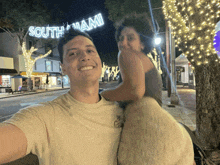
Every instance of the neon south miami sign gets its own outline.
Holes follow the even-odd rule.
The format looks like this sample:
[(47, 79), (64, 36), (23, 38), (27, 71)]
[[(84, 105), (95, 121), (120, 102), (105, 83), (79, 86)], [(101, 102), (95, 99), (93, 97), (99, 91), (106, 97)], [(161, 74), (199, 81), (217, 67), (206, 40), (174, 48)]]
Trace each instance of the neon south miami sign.
[[(38, 27), (30, 26), (29, 29), (29, 35), (34, 37), (41, 38), (58, 38), (63, 35), (64, 31), (64, 26), (58, 27)], [(81, 22), (77, 22), (70, 25), (67, 25), (66, 30), (70, 29), (71, 25), (74, 29), (78, 29), (82, 31), (89, 31), (97, 27), (104, 25), (104, 22), (101, 13), (100, 13), (91, 18), (91, 17), (86, 20), (82, 20)]]

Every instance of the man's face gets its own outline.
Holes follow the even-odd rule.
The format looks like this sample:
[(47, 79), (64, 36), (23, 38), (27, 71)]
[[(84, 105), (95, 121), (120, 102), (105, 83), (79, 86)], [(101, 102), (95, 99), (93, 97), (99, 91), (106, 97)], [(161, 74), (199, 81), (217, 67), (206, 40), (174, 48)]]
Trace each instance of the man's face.
[(101, 74), (101, 70), (102, 65), (101, 64), (101, 60), (97, 51), (92, 41), (89, 39), (83, 36), (80, 35), (75, 37), (63, 46), (63, 53), (64, 51), (63, 58), (63, 64), (61, 64), (64, 74), (68, 75), (71, 81), (74, 82), (79, 82), (83, 83), (89, 81), (96, 81), (100, 78)]

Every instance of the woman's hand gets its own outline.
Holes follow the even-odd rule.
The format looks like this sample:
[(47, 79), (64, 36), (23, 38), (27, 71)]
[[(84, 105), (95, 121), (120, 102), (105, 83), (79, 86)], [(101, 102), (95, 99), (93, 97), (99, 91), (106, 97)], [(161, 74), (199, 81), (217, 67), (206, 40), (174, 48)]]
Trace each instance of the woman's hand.
[(108, 97), (107, 99), (108, 93), (108, 91), (104, 89), (100, 94), (100, 95), (106, 99), (108, 101), (110, 101)]
[(126, 94), (131, 96), (133, 98), (130, 100), (135, 100), (138, 98), (142, 98), (145, 92), (145, 74), (144, 67), (142, 63), (142, 59), (141, 56), (144, 55), (142, 52), (140, 52), (130, 49), (124, 49), (118, 53), (118, 64), (120, 69), (121, 75), (123, 82), (124, 88), (127, 89), (126, 92), (127, 90)]
[(145, 92), (145, 73), (144, 71), (142, 62), (139, 56), (140, 52), (135, 51), (130, 49), (123, 49), (125, 50), (119, 52), (118, 57), (119, 66), (123, 82), (118, 85), (117, 88), (113, 89), (107, 89), (100, 93), (106, 100), (111, 101), (134, 101), (138, 100), (142, 98)]

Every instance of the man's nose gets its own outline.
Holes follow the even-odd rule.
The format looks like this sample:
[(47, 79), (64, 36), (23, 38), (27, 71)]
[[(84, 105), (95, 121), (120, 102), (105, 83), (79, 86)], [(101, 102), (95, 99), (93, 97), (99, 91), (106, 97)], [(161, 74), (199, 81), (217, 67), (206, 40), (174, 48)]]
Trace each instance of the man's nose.
[(90, 55), (87, 53), (83, 51), (81, 53), (81, 60), (84, 61), (90, 60)]

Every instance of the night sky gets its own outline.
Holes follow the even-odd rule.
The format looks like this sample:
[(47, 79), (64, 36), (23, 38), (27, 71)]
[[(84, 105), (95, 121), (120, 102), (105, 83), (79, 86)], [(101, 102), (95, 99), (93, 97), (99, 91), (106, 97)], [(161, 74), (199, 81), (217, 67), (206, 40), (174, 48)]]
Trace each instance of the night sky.
[[(116, 52), (118, 51), (117, 46), (117, 44), (114, 38), (115, 28), (114, 30), (113, 22), (108, 19), (108, 10), (106, 9), (104, 4), (105, 0), (71, 0), (73, 1), (65, 0), (42, 0), (43, 2), (51, 12), (53, 15), (53, 17), (56, 17), (56, 10), (60, 10), (64, 13), (64, 17), (60, 20), (58, 21), (61, 23), (57, 23), (57, 26), (62, 26), (61, 22), (65, 24), (65, 23), (72, 24), (70, 23), (80, 22), (84, 19), (89, 19), (87, 18), (92, 17), (99, 13), (101, 13), (104, 20), (104, 25), (101, 27), (99, 27), (88, 32), (93, 39), (94, 43), (97, 48), (98, 52), (104, 54), (112, 52)], [(56, 24), (56, 22), (53, 23)]]

